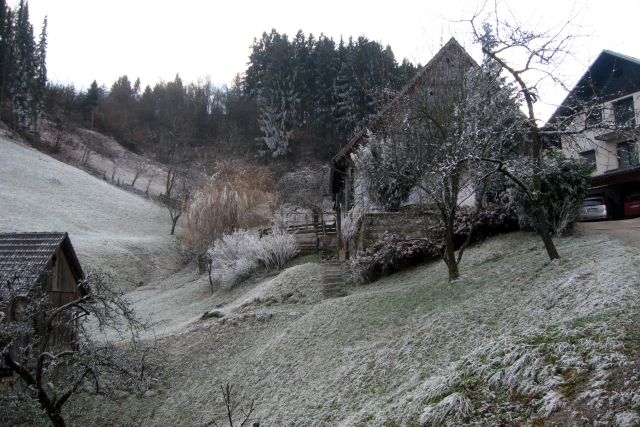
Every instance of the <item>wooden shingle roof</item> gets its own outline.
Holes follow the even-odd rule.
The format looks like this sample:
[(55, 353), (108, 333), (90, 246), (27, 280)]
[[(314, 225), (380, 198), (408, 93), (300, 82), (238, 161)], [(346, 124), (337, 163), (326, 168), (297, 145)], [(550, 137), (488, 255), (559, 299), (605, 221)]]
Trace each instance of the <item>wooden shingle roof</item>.
[(29, 232), (25, 233), (0, 233), (0, 284), (11, 278), (17, 273), (21, 274), (22, 278), (35, 281), (45, 268), (59, 247), (63, 250), (72, 272), (76, 281), (80, 281), (84, 276), (83, 272), (67, 233), (63, 232)]

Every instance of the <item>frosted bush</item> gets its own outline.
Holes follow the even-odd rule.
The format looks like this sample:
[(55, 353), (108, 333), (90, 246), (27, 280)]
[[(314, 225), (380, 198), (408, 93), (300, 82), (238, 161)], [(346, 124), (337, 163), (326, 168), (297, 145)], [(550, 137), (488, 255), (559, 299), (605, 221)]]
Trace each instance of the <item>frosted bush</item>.
[(225, 289), (229, 289), (246, 279), (253, 273), (261, 268), (272, 270), (282, 268), (286, 262), (295, 256), (299, 251), (297, 243), (292, 235), (281, 229), (275, 228), (271, 234), (260, 237), (254, 232), (243, 230), (238, 230), (230, 234), (224, 235), (213, 243), (206, 253), (211, 262), (211, 277), (212, 281)]
[(259, 267), (257, 252), (260, 245), (260, 240), (257, 234), (243, 230), (238, 230), (231, 234), (227, 234), (216, 240), (206, 253), (211, 261), (211, 279), (227, 290), (246, 278)]
[(293, 235), (287, 233), (285, 229), (281, 228), (274, 228), (271, 233), (262, 237), (259, 242), (257, 254), (258, 261), (269, 270), (282, 268), (286, 262), (298, 254), (299, 250), (297, 243)]

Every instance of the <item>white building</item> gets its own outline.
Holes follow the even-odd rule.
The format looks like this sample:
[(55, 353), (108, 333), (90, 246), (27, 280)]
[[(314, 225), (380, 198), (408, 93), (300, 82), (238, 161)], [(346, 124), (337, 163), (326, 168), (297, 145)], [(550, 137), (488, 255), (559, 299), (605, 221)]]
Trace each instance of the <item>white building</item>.
[(559, 136), (556, 140), (566, 155), (581, 158), (595, 166), (592, 178), (591, 194), (601, 194), (606, 195), (615, 214), (620, 216), (625, 195), (640, 189), (640, 153), (638, 140), (640, 119), (640, 60), (610, 51), (605, 50), (596, 59), (553, 115), (546, 127), (547, 130), (559, 130)]

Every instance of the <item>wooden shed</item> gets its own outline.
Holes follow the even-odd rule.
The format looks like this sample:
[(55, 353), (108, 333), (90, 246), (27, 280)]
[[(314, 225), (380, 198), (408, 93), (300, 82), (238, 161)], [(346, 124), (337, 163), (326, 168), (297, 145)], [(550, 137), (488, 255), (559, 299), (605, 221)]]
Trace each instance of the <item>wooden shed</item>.
[[(0, 299), (4, 295), (7, 287), (18, 279), (25, 286), (41, 286), (48, 295), (53, 306), (59, 307), (82, 296), (84, 292), (80, 284), (84, 278), (84, 274), (68, 235), (66, 232), (30, 232), (26, 233), (0, 233)], [(54, 337), (57, 342), (52, 344), (68, 345), (69, 340), (73, 340), (74, 333), (72, 325), (59, 325), (59, 330)], [(9, 305), (9, 313), (3, 313), (9, 320), (20, 313), (22, 306), (29, 301), (17, 300)], [(4, 367), (0, 360), (0, 370)]]

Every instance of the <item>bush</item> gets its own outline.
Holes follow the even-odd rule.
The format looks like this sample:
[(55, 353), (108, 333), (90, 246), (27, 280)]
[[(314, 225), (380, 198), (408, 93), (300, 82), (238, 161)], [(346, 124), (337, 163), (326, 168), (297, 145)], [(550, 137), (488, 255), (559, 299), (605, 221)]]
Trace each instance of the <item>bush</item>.
[(352, 270), (357, 281), (366, 283), (374, 281), (381, 277), (391, 274), (409, 266), (417, 264), (429, 259), (436, 257), (439, 253), (438, 247), (435, 242), (427, 238), (423, 239), (403, 239), (395, 235), (385, 233), (381, 239), (374, 245), (366, 250), (363, 254), (357, 256), (352, 262)]
[(285, 229), (278, 228), (274, 228), (271, 232), (260, 239), (257, 256), (260, 264), (269, 270), (280, 270), (285, 264), (288, 261), (298, 254), (299, 250), (297, 243), (293, 235), (287, 233)]
[(246, 229), (269, 224), (271, 208), (274, 198), (274, 183), (270, 173), (267, 169), (236, 162), (224, 162), (217, 165), (217, 170), (206, 185), (194, 194), (187, 209), (184, 227), (181, 237), (187, 247), (198, 252), (204, 252), (207, 244), (237, 229)]
[[(405, 239), (386, 233), (377, 243), (355, 258), (351, 265), (356, 281), (363, 283), (373, 282), (379, 278), (439, 256), (444, 246), (443, 239), (443, 228), (438, 224), (429, 228), (428, 235), (422, 239)], [(454, 241), (457, 249), (462, 245), (473, 227), (472, 241), (477, 241), (493, 235), (518, 230), (518, 222), (515, 208), (510, 202), (507, 195), (503, 194), (501, 203), (490, 203), (475, 217), (473, 210), (467, 207), (460, 207), (456, 213), (455, 234)]]
[(224, 289), (230, 289), (260, 269), (273, 270), (282, 268), (286, 262), (295, 256), (299, 251), (297, 243), (293, 236), (280, 229), (274, 229), (271, 234), (259, 237), (257, 233), (245, 230), (238, 230), (230, 234), (225, 234), (214, 242), (207, 252), (211, 265), (210, 279)]
[[(557, 235), (565, 235), (570, 233), (577, 220), (582, 201), (586, 196), (590, 186), (590, 175), (593, 169), (592, 165), (587, 164), (581, 160), (564, 157), (561, 153), (551, 153), (544, 160), (545, 164), (541, 185), (543, 205), (547, 222), (552, 232)], [(532, 216), (532, 206), (519, 188), (515, 187), (510, 191), (517, 207), (519, 226), (524, 229), (535, 230), (535, 222)]]

